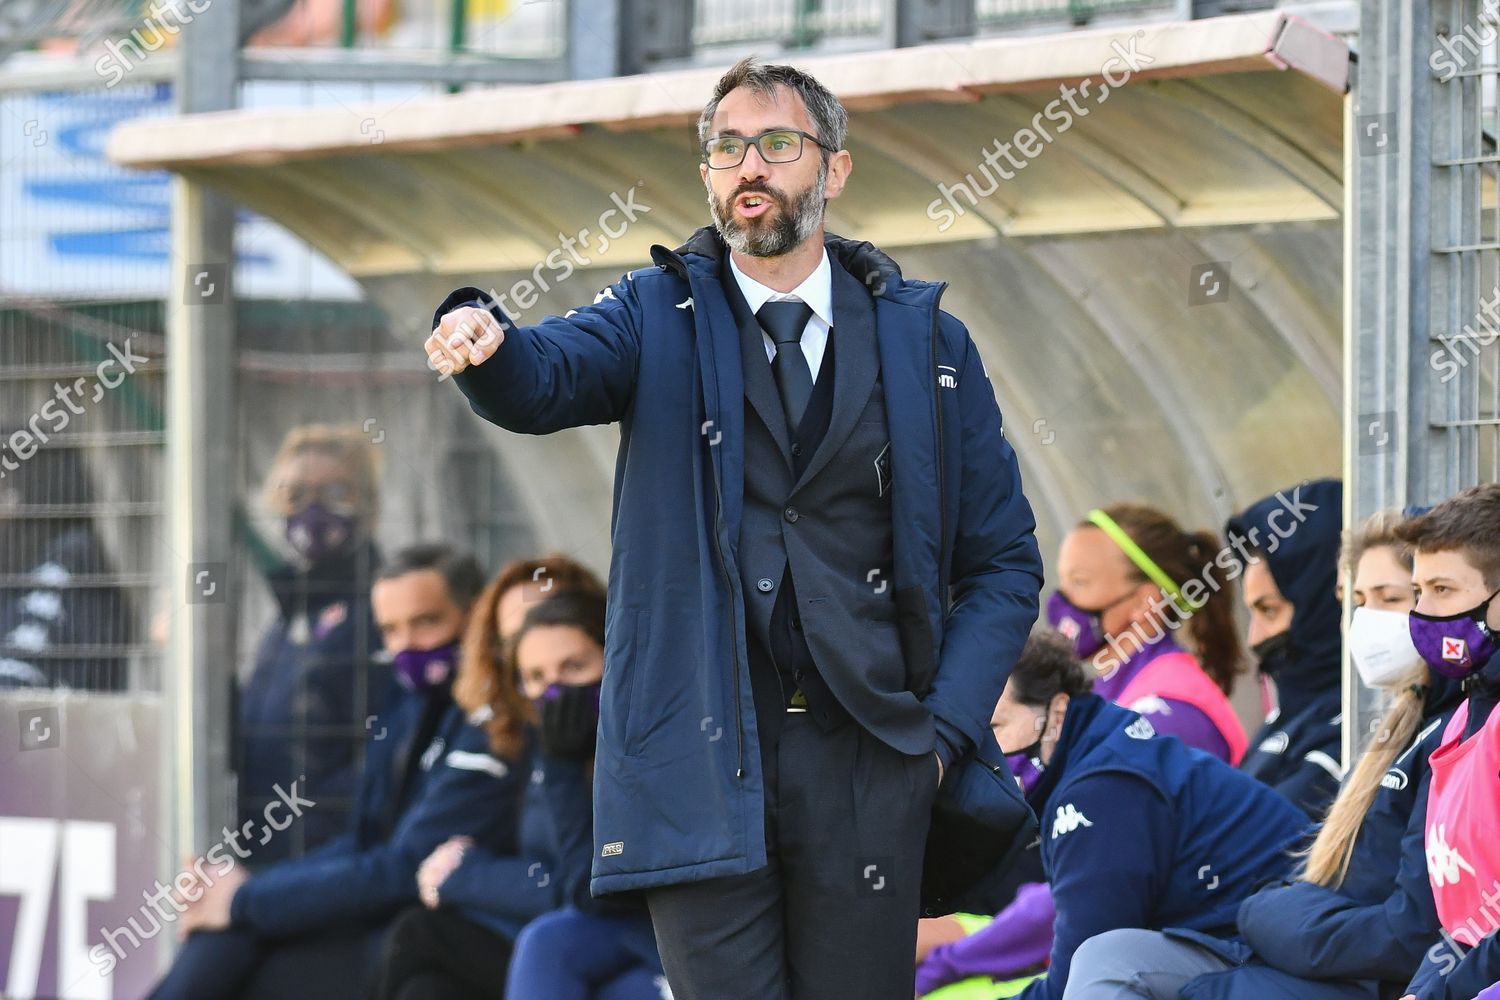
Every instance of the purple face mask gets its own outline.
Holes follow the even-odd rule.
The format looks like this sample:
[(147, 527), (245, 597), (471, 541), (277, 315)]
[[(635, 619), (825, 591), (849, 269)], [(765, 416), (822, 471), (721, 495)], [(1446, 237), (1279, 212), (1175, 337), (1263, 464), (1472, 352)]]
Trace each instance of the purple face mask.
[(392, 658), (393, 671), (397, 679), (408, 691), (425, 691), (446, 681), (452, 673), (457, 659), (458, 644), (453, 642), (428, 650), (407, 649), (395, 653)]
[(1043, 769), (1037, 765), (1034, 758), (1031, 754), (1023, 752), (1006, 756), (1013, 773), (1017, 779), (1025, 796), (1029, 796), (1038, 784), (1043, 774)]
[(1496, 638), (1484, 622), (1489, 606), (1500, 590), (1471, 610), (1448, 616), (1435, 616), (1410, 612), (1409, 627), (1412, 640), (1419, 654), (1434, 671), (1447, 677), (1462, 680), (1483, 666), (1498, 650)]
[(1060, 591), (1055, 591), (1048, 600), (1046, 611), (1049, 625), (1074, 644), (1075, 654), (1082, 659), (1090, 658), (1105, 645), (1106, 637), (1102, 627), (1101, 612), (1084, 609), (1074, 604)]
[(354, 517), (334, 512), (320, 503), (314, 502), (287, 519), (285, 535), (295, 551), (309, 562), (316, 563), (345, 550), (354, 536), (356, 521)]

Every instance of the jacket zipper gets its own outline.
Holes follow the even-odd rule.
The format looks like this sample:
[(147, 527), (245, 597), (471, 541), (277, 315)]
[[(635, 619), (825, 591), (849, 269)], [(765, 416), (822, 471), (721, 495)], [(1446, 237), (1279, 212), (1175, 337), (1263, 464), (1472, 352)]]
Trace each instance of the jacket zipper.
[[(738, 651), (738, 616), (734, 598), (733, 582), (728, 571), (723, 546), (722, 487), (719, 469), (711, 448), (709, 458), (714, 480), (716, 506), (715, 515), (715, 544), (719, 559), (719, 566), (729, 604), (730, 638), (733, 670), (732, 681), (737, 749), (736, 778), (741, 780), (745, 777), (742, 697)], [(673, 253), (672, 258), (677, 272), (688, 284), (691, 292), (691, 278), (684, 263)]]
[(934, 302), (931, 327), (931, 343), (932, 387), (934, 395), (936, 439), (936, 461), (938, 480), (940, 531), (938, 551), (938, 585), (940, 605), (940, 621), (945, 620), (948, 610), (947, 576), (943, 555), (947, 534), (943, 424), (938, 361), (940, 306), (941, 297), (948, 286), (947, 282), (940, 282)]
[[(713, 468), (716, 499), (715, 541), (718, 552), (720, 569), (728, 597), (731, 628), (730, 638), (733, 667), (733, 687), (736, 722), (737, 756), (736, 779), (744, 779), (744, 739), (737, 637), (738, 633), (738, 618), (735, 606), (732, 584), (728, 572), (722, 544), (722, 493), (718, 469), (716, 463)], [(709, 459), (713, 463), (712, 451)]]

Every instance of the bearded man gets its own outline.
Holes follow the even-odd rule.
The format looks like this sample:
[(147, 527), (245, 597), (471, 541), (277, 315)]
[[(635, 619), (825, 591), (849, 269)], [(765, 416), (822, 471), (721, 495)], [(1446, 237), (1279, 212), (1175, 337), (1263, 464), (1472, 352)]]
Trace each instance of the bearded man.
[(980, 355), (963, 325), (938, 307), (943, 284), (905, 279), (891, 259), (868, 244), (824, 234), (824, 209), (851, 177), (847, 113), (835, 96), (802, 70), (744, 60), (722, 76), (697, 125), (712, 223), (675, 250), (653, 246), (655, 266), (628, 273), (587, 306), (520, 328), (479, 288), (458, 288), (436, 311), (428, 361), (453, 378), (479, 416), (513, 432), (543, 434), (574, 425), (620, 422), (604, 678), (596, 760), (593, 895), (639, 891), (648, 905), (675, 1000), (911, 1000), (926, 843), (940, 784), (971, 773), (978, 794), (1011, 782), (989, 729), (990, 715), (1036, 616), (1042, 573), (1031, 512)]

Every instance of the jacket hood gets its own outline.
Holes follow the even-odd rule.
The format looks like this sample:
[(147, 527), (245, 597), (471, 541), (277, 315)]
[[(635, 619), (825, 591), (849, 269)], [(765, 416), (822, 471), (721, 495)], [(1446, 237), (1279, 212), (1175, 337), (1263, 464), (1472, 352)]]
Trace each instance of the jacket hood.
[[(933, 283), (905, 279), (898, 264), (889, 256), (869, 242), (850, 240), (831, 233), (825, 233), (824, 245), (831, 258), (869, 290), (872, 296), (887, 295), (907, 286), (926, 287)], [(673, 256), (695, 269), (718, 278), (727, 246), (713, 225), (709, 225), (696, 230), (688, 240), (674, 250), (659, 246), (652, 248), (653, 260), (665, 266)]]
[(1229, 519), (1224, 532), (1236, 551), (1259, 551), (1282, 595), (1293, 604), (1288, 662), (1274, 673), (1279, 689), (1301, 689), (1310, 694), (1340, 687), (1341, 607), (1336, 591), (1342, 524), (1342, 483), (1335, 479), (1321, 479), (1280, 490), (1250, 505), (1244, 512)]

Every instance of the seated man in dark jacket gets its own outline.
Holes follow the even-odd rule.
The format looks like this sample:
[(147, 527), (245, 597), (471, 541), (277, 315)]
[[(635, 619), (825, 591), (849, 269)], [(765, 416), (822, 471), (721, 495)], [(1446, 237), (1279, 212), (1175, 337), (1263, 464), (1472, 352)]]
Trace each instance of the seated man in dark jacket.
[(1095, 977), (1112, 965), (1112, 953), (1097, 946), (1117, 934), (1134, 934), (1180, 925), (1211, 933), (1232, 933), (1237, 907), (1264, 878), (1284, 875), (1291, 866), (1290, 850), (1305, 831), (1306, 820), (1289, 802), (1220, 760), (1170, 737), (1159, 737), (1145, 719), (1092, 694), (1086, 668), (1074, 657), (1071, 644), (1055, 632), (1033, 634), (1010, 678), (995, 713), (997, 739), (1005, 753), (1027, 752), (1042, 772), (1026, 797), (1042, 821), (1041, 856), (1057, 910), (1049, 972), (1019, 994), (1024, 1000), (1088, 997)]
[(382, 570), (371, 591), (374, 612), (393, 662), (394, 676), (385, 708), (371, 723), (352, 827), (344, 836), (303, 857), (249, 874), (218, 844), (190, 868), (198, 882), (181, 890), (179, 929), (188, 942), (154, 995), (158, 1000), (274, 997), (278, 1000), (362, 998), (381, 932), (395, 914), (417, 900), (416, 866), (450, 835), (466, 835), (496, 851), (513, 850), (520, 800), (530, 770), (491, 755), (484, 731), (468, 724), (449, 694), (459, 637), (483, 578), (474, 561), (438, 544), (406, 549)]

